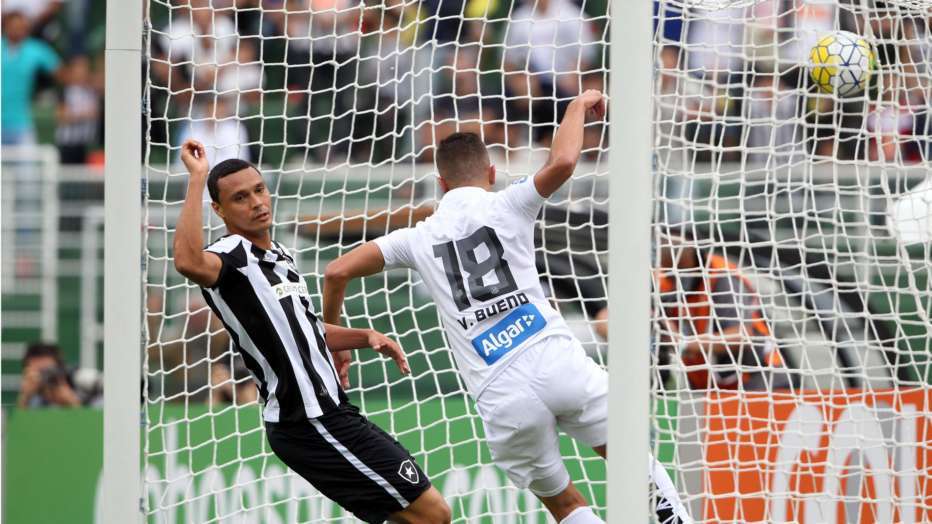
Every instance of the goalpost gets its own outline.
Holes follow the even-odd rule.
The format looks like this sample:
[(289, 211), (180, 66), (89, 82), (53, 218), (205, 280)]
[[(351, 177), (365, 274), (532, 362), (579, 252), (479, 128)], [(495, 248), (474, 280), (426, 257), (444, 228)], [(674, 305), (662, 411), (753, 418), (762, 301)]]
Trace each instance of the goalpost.
[[(327, 262), (367, 240), (426, 217), (439, 197), (431, 155), (433, 140), (458, 129), (480, 132), (492, 151), (502, 185), (537, 170), (546, 158), (548, 134), (572, 92), (593, 86), (608, 93), (611, 125), (588, 125), (584, 157), (573, 179), (546, 206), (537, 225), (538, 264), (543, 284), (595, 361), (610, 366), (609, 463), (564, 437), (560, 444), (575, 484), (608, 522), (649, 521), (648, 483), (643, 472), (648, 449), (665, 465), (695, 521), (918, 522), (932, 518), (932, 406), (928, 307), (932, 193), (926, 180), (932, 131), (932, 33), (925, 0), (852, 0), (468, 1), (458, 10), (435, 12), (418, 2), (176, 0), (108, 3), (106, 357), (104, 522), (342, 522), (348, 517), (274, 458), (265, 440), (253, 387), (197, 290), (173, 270), (171, 243), (187, 180), (177, 150), (186, 135), (206, 141), (212, 162), (235, 155), (258, 163), (274, 195), (274, 238), (292, 250), (320, 308), (320, 281)], [(492, 463), (477, 415), (457, 375), (433, 306), (413, 273), (395, 271), (349, 288), (343, 318), (352, 327), (373, 327), (398, 339), (410, 358), (413, 375), (402, 378), (388, 362), (362, 351), (355, 356), (349, 395), (367, 416), (407, 446), (463, 522), (546, 522), (546, 513), (530, 493), (517, 490)], [(862, 36), (876, 53), (876, 68), (865, 92), (844, 98), (819, 92), (808, 78), (809, 50), (821, 36), (842, 29)], [(734, 350), (713, 355), (696, 343), (697, 320), (740, 332)], [(696, 262), (656, 274), (670, 251)], [(205, 226), (210, 240), (224, 233), (215, 216)], [(710, 281), (707, 312), (696, 302)], [(595, 320), (606, 316), (610, 344)]]

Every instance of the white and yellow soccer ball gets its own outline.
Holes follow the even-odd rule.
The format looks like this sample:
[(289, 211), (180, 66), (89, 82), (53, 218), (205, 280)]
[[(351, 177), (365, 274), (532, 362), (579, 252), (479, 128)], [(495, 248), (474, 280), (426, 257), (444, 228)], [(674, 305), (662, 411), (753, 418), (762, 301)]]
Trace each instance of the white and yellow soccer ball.
[(868, 84), (875, 66), (875, 55), (867, 41), (856, 34), (846, 31), (837, 31), (821, 37), (810, 53), (809, 73), (813, 81), (823, 92), (844, 97), (860, 93)]

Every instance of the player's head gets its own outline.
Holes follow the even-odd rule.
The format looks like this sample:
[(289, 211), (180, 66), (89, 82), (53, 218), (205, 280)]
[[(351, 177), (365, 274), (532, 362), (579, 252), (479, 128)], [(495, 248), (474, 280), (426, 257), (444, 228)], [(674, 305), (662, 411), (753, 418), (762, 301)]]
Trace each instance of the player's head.
[(271, 196), (259, 171), (252, 163), (238, 159), (228, 159), (217, 164), (209, 171), (207, 186), (212, 202), (213, 209), (225, 222), (228, 230), (232, 233), (253, 233), (268, 230), (272, 223), (271, 210)]
[(481, 138), (475, 133), (456, 132), (441, 141), (436, 150), (436, 162), (440, 178), (441, 189), (445, 192), (459, 187), (472, 186), (491, 188), (495, 179), (495, 170), (490, 161), (487, 149)]

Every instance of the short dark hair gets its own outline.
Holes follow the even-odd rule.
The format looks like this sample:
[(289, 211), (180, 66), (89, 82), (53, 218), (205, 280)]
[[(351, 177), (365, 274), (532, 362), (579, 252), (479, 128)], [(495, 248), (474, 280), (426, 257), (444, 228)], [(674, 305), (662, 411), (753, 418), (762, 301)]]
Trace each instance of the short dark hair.
[(60, 349), (56, 344), (44, 343), (31, 343), (27, 348), (22, 359), (22, 366), (25, 368), (29, 361), (35, 358), (46, 357), (52, 357), (56, 362), (59, 367), (64, 367), (64, 363)]
[(257, 167), (248, 161), (234, 158), (225, 160), (218, 163), (211, 169), (208, 176), (207, 185), (208, 192), (212, 201), (219, 204), (219, 197), (218, 180), (224, 177), (240, 171), (244, 169), (251, 168), (261, 175), (261, 173)]
[(485, 174), (485, 169), (490, 165), (488, 152), (485, 145), (478, 134), (470, 132), (458, 132), (452, 134), (441, 141), (437, 148), (436, 155), (436, 162), (440, 176), (451, 186), (456, 187)]

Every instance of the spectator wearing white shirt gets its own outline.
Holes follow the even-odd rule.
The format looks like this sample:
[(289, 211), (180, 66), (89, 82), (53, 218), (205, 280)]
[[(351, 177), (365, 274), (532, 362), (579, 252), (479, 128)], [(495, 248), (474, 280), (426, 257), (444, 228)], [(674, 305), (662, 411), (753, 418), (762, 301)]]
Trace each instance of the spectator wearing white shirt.
[(548, 142), (556, 123), (560, 120), (570, 100), (580, 92), (580, 75), (589, 68), (596, 55), (597, 49), (593, 31), (581, 7), (568, 0), (530, 0), (513, 11), (510, 18), (505, 40), (505, 78), (507, 102), (507, 121), (531, 124), (535, 140)]
[(234, 22), (230, 19), (231, 11), (214, 9), (207, 0), (190, 0), (190, 7), (182, 6), (174, 7), (167, 26), (160, 31), (160, 42), (168, 62), (172, 67), (173, 85), (191, 85), (197, 91), (215, 90), (217, 86), (217, 71), (220, 67), (235, 63), (239, 37)]
[(228, 159), (237, 158), (251, 162), (251, 156), (249, 148), (249, 136), (246, 127), (236, 115), (236, 98), (229, 95), (219, 96), (212, 93), (200, 95), (196, 100), (191, 120), (183, 127), (177, 143), (184, 143), (188, 138), (196, 137), (205, 147), (208, 162), (211, 166)]
[(257, 44), (254, 39), (244, 38), (239, 41), (235, 61), (221, 67), (218, 73), (217, 84), (217, 90), (219, 94), (237, 97), (240, 107), (239, 113), (248, 112), (258, 104), (261, 98), (263, 85), (263, 68), (258, 56)]
[(785, 166), (799, 160), (805, 149), (804, 131), (798, 119), (800, 99), (796, 91), (791, 89), (780, 77), (772, 73), (758, 72), (750, 74), (753, 80), (747, 92), (745, 108), (747, 127), (745, 149), (748, 162), (767, 165), (767, 167)]

